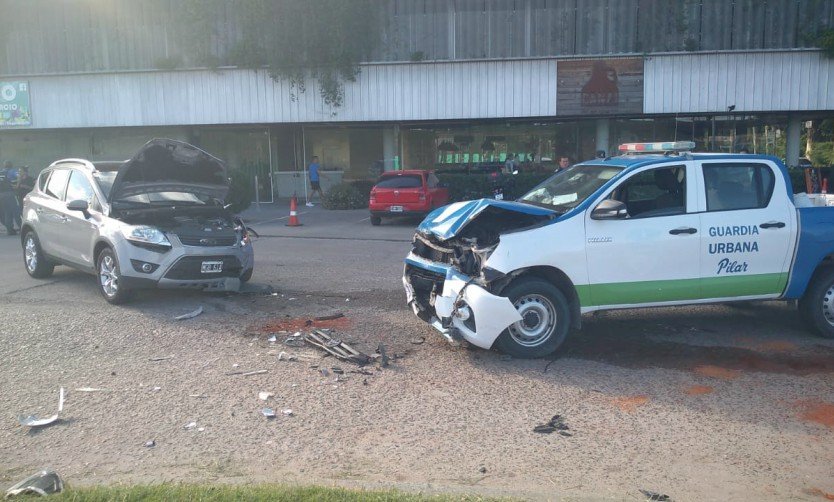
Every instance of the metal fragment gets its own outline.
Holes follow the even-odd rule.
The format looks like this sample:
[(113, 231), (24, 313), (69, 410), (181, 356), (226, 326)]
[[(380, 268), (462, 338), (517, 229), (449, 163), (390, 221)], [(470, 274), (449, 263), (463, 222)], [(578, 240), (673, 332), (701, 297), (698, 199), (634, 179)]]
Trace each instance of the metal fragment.
[(343, 342), (332, 338), (325, 332), (319, 329), (314, 329), (312, 332), (305, 335), (304, 339), (307, 343), (323, 350), (327, 353), (342, 360), (349, 361), (361, 366), (370, 362), (369, 356), (360, 352)]
[(55, 493), (60, 493), (63, 489), (63, 482), (59, 475), (53, 470), (41, 470), (10, 487), (5, 494), (5, 498), (9, 498), (15, 496), (23, 494), (37, 494), (43, 496)]
[(59, 404), (57, 413), (51, 417), (40, 419), (34, 415), (30, 415), (26, 417), (21, 416), (19, 417), (19, 422), (22, 426), (35, 427), (39, 427), (49, 425), (57, 421), (61, 412), (62, 412), (64, 400), (64, 388), (61, 386), (59, 393)]

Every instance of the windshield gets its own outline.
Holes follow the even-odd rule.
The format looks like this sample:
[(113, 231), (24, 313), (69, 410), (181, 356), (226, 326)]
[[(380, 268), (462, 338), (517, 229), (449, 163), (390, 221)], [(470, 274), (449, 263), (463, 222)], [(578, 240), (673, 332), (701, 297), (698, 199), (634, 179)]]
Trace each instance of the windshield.
[(117, 173), (116, 171), (103, 171), (105, 172), (98, 171), (100, 172), (95, 172), (93, 176), (97, 183), (105, 198), (109, 198), (109, 195)]
[(423, 186), (422, 176), (418, 175), (395, 175), (393, 176), (386, 176), (381, 178), (376, 184), (376, 188), (418, 188)]
[(565, 212), (579, 205), (589, 196), (624, 169), (616, 166), (589, 165), (577, 164), (551, 177), (517, 200), (519, 201), (554, 209), (561, 212)]

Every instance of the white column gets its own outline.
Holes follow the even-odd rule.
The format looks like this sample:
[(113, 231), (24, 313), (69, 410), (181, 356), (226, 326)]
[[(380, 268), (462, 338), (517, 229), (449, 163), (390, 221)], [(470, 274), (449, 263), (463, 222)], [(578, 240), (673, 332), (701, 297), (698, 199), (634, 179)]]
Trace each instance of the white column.
[(609, 138), (610, 124), (610, 120), (606, 118), (607, 119), (596, 119), (596, 133), (595, 154), (601, 150), (605, 151), (605, 155), (609, 156), (613, 154), (610, 151)]
[(793, 114), (788, 116), (788, 123), (786, 137), (786, 163), (788, 167), (795, 167), (799, 164), (801, 129), (802, 124), (799, 117)]

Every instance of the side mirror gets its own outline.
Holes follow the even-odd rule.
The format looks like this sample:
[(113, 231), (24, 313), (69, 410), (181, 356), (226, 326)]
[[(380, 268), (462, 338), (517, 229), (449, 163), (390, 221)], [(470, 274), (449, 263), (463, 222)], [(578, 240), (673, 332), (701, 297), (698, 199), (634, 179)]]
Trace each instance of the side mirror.
[(67, 202), (66, 206), (68, 210), (75, 211), (79, 211), (83, 213), (86, 218), (89, 215), (88, 210), (89, 209), (88, 202), (84, 200), (72, 200), (74, 201)]
[(591, 218), (597, 220), (623, 219), (629, 215), (625, 204), (620, 201), (610, 199), (606, 199), (596, 206), (591, 213)]

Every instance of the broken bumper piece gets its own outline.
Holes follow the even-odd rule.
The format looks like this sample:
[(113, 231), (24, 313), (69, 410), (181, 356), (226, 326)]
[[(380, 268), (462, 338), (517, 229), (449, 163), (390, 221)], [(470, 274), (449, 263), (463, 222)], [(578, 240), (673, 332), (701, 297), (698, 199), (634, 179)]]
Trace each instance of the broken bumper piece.
[[(408, 269), (415, 267), (437, 273), (439, 264), (430, 264), (419, 257), (409, 256), (403, 281), (407, 296), (408, 303), (419, 317), (424, 318), (426, 310), (433, 311), (434, 316), (428, 322), (450, 340), (461, 338), (474, 345), (488, 350), (500, 334), (511, 325), (523, 319), (508, 298), (494, 295), (481, 286), (474, 283), (472, 278), (460, 273), (452, 267), (444, 267), (445, 275), (440, 293), (436, 290), (426, 298), (420, 297), (421, 291), (414, 289)], [(427, 302), (430, 308), (425, 308)]]

